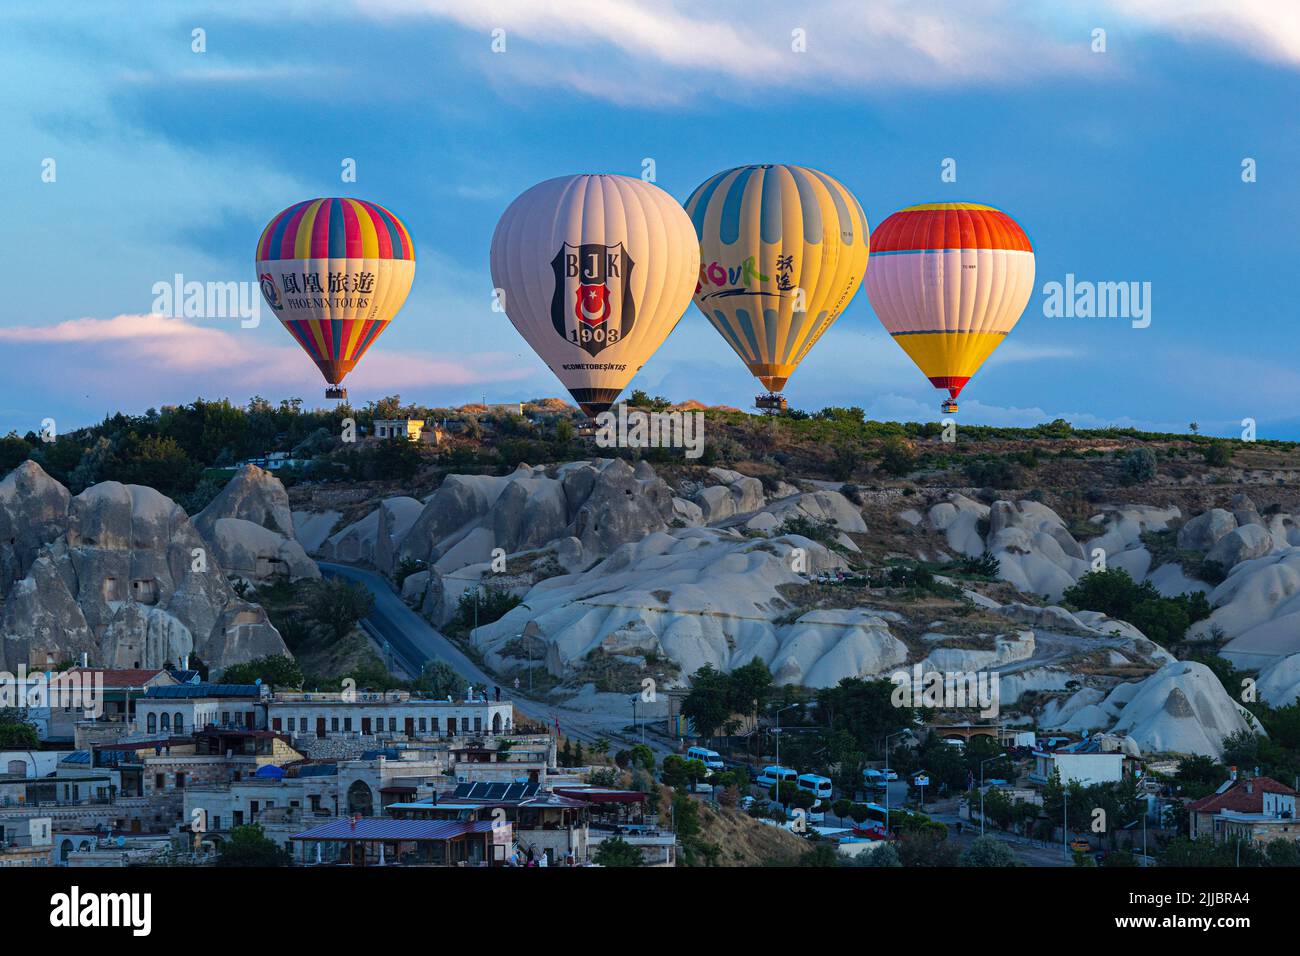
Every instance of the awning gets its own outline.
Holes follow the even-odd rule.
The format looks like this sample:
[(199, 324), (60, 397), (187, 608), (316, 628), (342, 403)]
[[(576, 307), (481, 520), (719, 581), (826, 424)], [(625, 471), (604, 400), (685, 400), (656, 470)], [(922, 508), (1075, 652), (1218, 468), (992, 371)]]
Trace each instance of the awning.
[(645, 802), (647, 794), (637, 791), (631, 791), (591, 788), (563, 788), (557, 787), (552, 791), (559, 795), (589, 803), (597, 804), (604, 803), (629, 804)]
[(290, 839), (296, 841), (334, 841), (338, 842), (361, 841), (365, 842), (398, 841), (431, 842), (444, 841), (471, 834), (491, 833), (495, 824), (491, 821), (458, 821), (380, 818), (367, 817), (355, 821), (350, 818), (333, 821), (294, 835)]

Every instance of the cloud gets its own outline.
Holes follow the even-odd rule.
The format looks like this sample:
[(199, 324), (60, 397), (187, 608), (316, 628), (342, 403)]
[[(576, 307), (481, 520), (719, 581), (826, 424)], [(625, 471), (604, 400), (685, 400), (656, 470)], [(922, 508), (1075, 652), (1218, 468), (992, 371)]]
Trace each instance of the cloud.
[(1180, 39), (1215, 43), (1232, 47), (1262, 60), (1300, 67), (1300, 6), (1289, 0), (1121, 0), (1111, 0), (1114, 14), (1128, 21)]
[[(238, 402), (254, 394), (316, 396), (325, 385), (311, 361), (294, 344), (271, 344), (260, 330), (209, 327), (159, 315), (120, 315), (109, 319), (83, 318), (46, 326), (0, 327), (0, 345), (4, 350), (11, 389), (23, 394), (27, 412), (43, 415), (46, 408), (77, 417), (83, 423), (97, 415), (100, 402), (110, 412), (170, 404), (191, 396), (230, 397)], [(444, 355), (412, 350), (386, 351), (380, 340), (345, 383), (358, 394), (389, 394), (405, 391), (410, 398), (484, 385), (520, 381), (534, 374), (532, 366), (504, 353), (485, 352)], [(5, 427), (26, 427), (17, 422), (6, 422)]]
[[(1046, 9), (1009, 0), (967, 0), (960, 4), (895, 0), (808, 0), (796, 6), (776, 0), (730, 0), (706, 5), (683, 0), (420, 0), (353, 0), (355, 11), (385, 23), (419, 18), (452, 23), (481, 35), (483, 56), (465, 59), (480, 66), (489, 80), (567, 88), (614, 103), (679, 107), (706, 91), (730, 99), (772, 89), (824, 90), (828, 85), (865, 93), (900, 88), (940, 89), (968, 85), (1024, 85), (1052, 76), (1132, 76), (1132, 57), (1095, 55), (1091, 48), (1093, 27), (1101, 26), (1117, 34), (1169, 36), (1176, 40), (1214, 43), (1266, 61), (1300, 66), (1300, 6), (1277, 0), (1110, 0), (1101, 6), (1073, 0)], [(504, 30), (505, 53), (488, 54), (491, 32)], [(796, 30), (805, 47), (796, 52)]]
[[(1053, 73), (1098, 74), (1114, 69), (1114, 63), (1090, 53), (1087, 33), (1056, 38), (1016, 14), (1017, 6), (1005, 0), (968, 0), (959, 7), (880, 1), (813, 0), (795, 7), (773, 0), (704, 4), (656, 0), (481, 0), (470, 5), (454, 0), (357, 0), (357, 9), (377, 19), (425, 18), (451, 22), (482, 34), (485, 73), (546, 86), (560, 85), (615, 102), (673, 105), (706, 88), (730, 98), (764, 89), (787, 87), (817, 90), (831, 85), (863, 91), (895, 87), (943, 88), (951, 85), (1023, 81)], [(489, 39), (496, 28), (504, 31), (505, 53), (487, 54)]]

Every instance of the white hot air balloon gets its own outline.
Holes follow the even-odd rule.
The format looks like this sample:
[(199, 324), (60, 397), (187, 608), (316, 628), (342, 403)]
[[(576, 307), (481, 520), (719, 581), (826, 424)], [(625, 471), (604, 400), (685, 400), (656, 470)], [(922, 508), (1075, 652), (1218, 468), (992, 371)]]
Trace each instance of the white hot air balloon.
[(616, 175), (582, 174), (543, 181), (520, 195), (501, 216), (491, 243), (491, 272), (497, 293), (511, 322), (589, 416), (608, 409), (635, 374), (665, 340), (691, 302), (699, 272), (699, 247), (693, 224), (679, 203), (663, 190), (642, 180)]

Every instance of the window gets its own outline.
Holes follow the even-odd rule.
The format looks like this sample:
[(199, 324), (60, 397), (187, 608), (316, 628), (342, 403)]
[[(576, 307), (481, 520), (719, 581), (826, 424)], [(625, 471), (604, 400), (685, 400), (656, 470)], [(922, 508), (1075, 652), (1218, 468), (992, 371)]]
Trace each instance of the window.
[(431, 727), (432, 731), (436, 734), (439, 730), (439, 718), (435, 716), (431, 718)]
[(389, 719), (389, 728), (388, 728), (390, 732), (396, 732), (397, 728), (397, 718), (394, 716), (390, 716)]
[[(294, 732), (296, 728), (296, 718), (292, 717), (289, 717), (287, 722), (288, 732)], [(277, 718), (276, 725), (276, 729), (279, 729), (279, 722)]]
[(462, 722), (461, 727), (463, 733), (468, 733), (470, 730), (470, 718), (466, 716), (462, 718)]
[(155, 733), (157, 730), (157, 715), (153, 712), (149, 712), (146, 719), (147, 731), (149, 733)]
[(339, 729), (339, 717), (331, 717), (331, 731), (336, 733)]
[(175, 775), (177, 789), (183, 789), (185, 785), (185, 774), (178, 771)]
[(351, 732), (352, 728), (352, 717), (345, 717), (343, 720), (343, 730), (346, 732)]
[(170, 715), (164, 711), (160, 716), (160, 730), (165, 731), (169, 731), (171, 726)]
[(177, 733), (183, 732), (184, 728), (184, 718), (182, 712), (175, 712), (173, 719), (173, 731)]
[(482, 728), (482, 716), (474, 718), (474, 729), (476, 733), (481, 732)]
[(224, 711), (222, 713), (222, 722), (223, 726), (230, 726), (230, 712)]
[(221, 826), (221, 819), (220, 815), (213, 815), (211, 819), (211, 828), (214, 830), (220, 830)]
[(422, 716), (419, 720), (419, 729), (423, 734), (427, 729), (427, 718)]

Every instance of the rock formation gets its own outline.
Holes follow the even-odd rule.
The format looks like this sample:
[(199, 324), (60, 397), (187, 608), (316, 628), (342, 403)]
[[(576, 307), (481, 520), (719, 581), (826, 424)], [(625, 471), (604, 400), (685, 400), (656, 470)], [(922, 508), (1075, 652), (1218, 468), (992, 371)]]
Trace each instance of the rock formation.
[(86, 654), (96, 666), (157, 667), (195, 653), (217, 672), (233, 663), (287, 650), (261, 608), (237, 598), (213, 549), (178, 505), (151, 488), (110, 482), (97, 484), (74, 497), (29, 460), (0, 482), (0, 523), (8, 537), (0, 552), (6, 573), (0, 622), (0, 663), (12, 670), (20, 664), (44, 666)]

